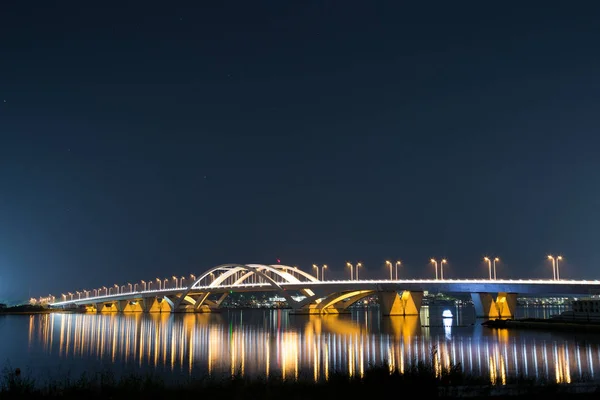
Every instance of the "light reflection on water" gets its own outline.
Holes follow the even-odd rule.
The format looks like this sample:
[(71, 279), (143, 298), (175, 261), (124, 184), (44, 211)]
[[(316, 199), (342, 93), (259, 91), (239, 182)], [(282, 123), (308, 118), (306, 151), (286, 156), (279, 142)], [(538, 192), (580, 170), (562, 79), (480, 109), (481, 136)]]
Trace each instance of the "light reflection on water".
[(525, 376), (567, 383), (584, 378), (593, 378), (600, 367), (600, 341), (597, 337), (529, 331), (493, 330), (481, 327), (480, 322), (469, 316), (472, 310), (453, 308), (454, 319), (441, 318), (442, 309), (424, 307), (420, 317), (380, 317), (377, 311), (355, 310), (351, 315), (309, 316), (294, 316), (283, 310), (224, 311), (220, 314), (48, 314), (28, 317), (28, 346), (30, 360), (46, 360), (46, 366), (76, 359), (78, 368), (84, 370), (100, 363), (190, 375), (208, 373), (212, 375), (237, 374), (248, 376), (325, 379), (335, 372), (345, 372), (352, 376), (362, 376), (368, 366), (386, 363), (402, 372), (421, 361), (432, 363), (438, 368), (459, 364), (469, 374), (488, 377), (491, 382), (506, 383), (510, 377)]

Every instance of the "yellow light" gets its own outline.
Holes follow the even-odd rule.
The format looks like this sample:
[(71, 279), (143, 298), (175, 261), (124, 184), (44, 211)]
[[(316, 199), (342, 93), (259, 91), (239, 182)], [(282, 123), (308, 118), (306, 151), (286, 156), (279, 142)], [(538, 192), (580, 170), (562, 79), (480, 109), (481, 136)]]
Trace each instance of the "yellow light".
[(553, 259), (554, 257), (550, 255), (548, 255), (548, 259)]
[(436, 260), (432, 258), (430, 261), (433, 263), (437, 262), (436, 261)]
[(562, 256), (558, 256), (557, 258), (558, 260), (562, 260), (563, 259)]
[(501, 260), (497, 257), (493, 260), (497, 262)]
[(484, 261), (489, 261), (491, 260), (487, 257), (484, 257)]
[(442, 259), (441, 263), (447, 263), (447, 260), (446, 259)]
[(323, 265), (323, 268), (326, 269), (327, 267), (327, 265)]

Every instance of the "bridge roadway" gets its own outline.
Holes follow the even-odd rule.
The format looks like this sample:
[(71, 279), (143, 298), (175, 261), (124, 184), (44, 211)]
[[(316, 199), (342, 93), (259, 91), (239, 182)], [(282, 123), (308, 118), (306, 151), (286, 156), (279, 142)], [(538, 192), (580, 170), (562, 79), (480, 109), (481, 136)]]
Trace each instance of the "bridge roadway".
[(103, 312), (115, 311), (124, 312), (132, 311), (155, 312), (210, 312), (217, 311), (227, 296), (234, 292), (275, 292), (286, 300), (294, 314), (325, 314), (346, 312), (349, 306), (368, 296), (378, 295), (382, 315), (419, 315), (424, 291), (436, 293), (470, 293), (478, 317), (493, 318), (509, 318), (514, 316), (517, 295), (572, 296), (588, 296), (600, 293), (600, 281), (576, 280), (499, 280), (451, 279), (357, 280), (332, 280), (322, 281), (311, 275), (294, 267), (279, 265), (245, 264), (223, 264), (207, 271), (188, 286), (153, 290), (131, 291), (99, 296), (70, 296), (49, 306), (66, 308), (84, 306), (90, 311)]

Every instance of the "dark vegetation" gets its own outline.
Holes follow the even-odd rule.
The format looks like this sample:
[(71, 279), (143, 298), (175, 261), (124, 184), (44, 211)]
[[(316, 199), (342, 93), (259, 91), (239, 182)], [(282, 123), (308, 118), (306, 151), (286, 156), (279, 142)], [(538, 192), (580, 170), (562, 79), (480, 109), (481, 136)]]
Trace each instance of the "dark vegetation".
[[(193, 396), (215, 400), (253, 399), (278, 400), (360, 399), (371, 400), (405, 396), (417, 396), (421, 398), (462, 398), (466, 396), (472, 399), (558, 399), (583, 400), (600, 398), (600, 386), (592, 384), (561, 385), (521, 378), (501, 384), (491, 384), (488, 378), (470, 376), (462, 372), (460, 366), (452, 366), (444, 369), (436, 368), (431, 364), (420, 362), (402, 373), (397, 370), (391, 371), (388, 365), (372, 366), (367, 369), (362, 377), (336, 373), (330, 375), (328, 381), (314, 383), (310, 378), (294, 380), (277, 378), (249, 379), (238, 374), (221, 378), (209, 377), (192, 379), (176, 384), (169, 384), (157, 376), (149, 375), (145, 376), (131, 375), (118, 378), (108, 371), (90, 376), (85, 374), (76, 379), (68, 378), (40, 383), (27, 376), (18, 369), (6, 367), (0, 382), (0, 399), (139, 399), (170, 399), (182, 396)], [(586, 389), (587, 393), (575, 393), (577, 389)], [(436, 354), (435, 349), (432, 354), (433, 361)]]
[(26, 314), (35, 313), (45, 313), (51, 311), (46, 307), (40, 305), (22, 304), (23, 305), (8, 306), (4, 304), (0, 304), (0, 314), (5, 313), (9, 314), (14, 313), (28, 313)]

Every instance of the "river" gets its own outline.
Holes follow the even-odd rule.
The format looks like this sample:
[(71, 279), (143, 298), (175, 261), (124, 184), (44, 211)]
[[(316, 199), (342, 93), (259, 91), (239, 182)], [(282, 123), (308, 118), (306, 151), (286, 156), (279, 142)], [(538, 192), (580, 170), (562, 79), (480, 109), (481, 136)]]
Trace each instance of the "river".
[[(381, 317), (377, 308), (352, 310), (351, 314), (320, 316), (290, 315), (287, 310), (227, 310), (212, 314), (70, 314), (10, 315), (0, 316), (0, 359), (8, 369), (17, 367), (38, 380), (59, 379), (67, 375), (77, 379), (83, 372), (92, 373), (109, 370), (115, 373), (155, 373), (169, 380), (179, 380), (197, 376), (239, 374), (250, 377), (327, 380), (335, 371), (361, 376), (369, 366), (385, 363), (402, 371), (419, 361), (432, 362), (440, 366), (458, 365), (467, 373), (484, 377), (495, 383), (504, 384), (510, 377), (521, 376), (566, 383), (600, 378), (600, 336), (595, 334), (520, 330), (496, 330), (482, 327), (471, 306), (424, 306), (419, 317)], [(517, 317), (547, 317), (564, 309), (557, 307), (519, 307)], [(453, 318), (442, 318), (443, 310), (450, 310)]]

